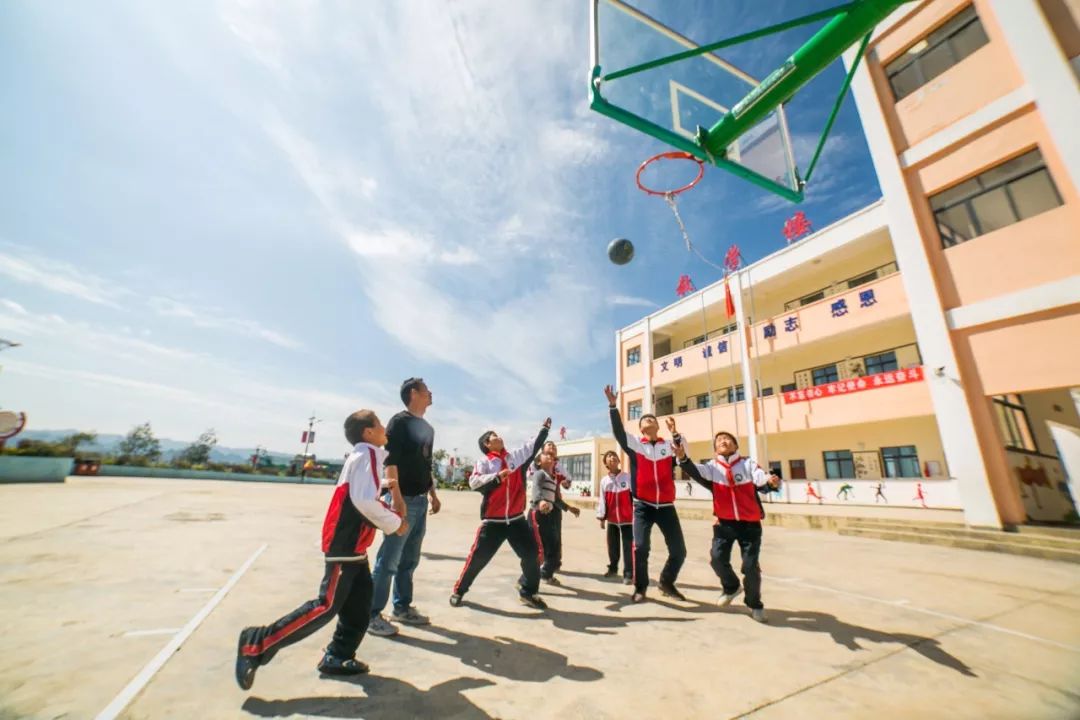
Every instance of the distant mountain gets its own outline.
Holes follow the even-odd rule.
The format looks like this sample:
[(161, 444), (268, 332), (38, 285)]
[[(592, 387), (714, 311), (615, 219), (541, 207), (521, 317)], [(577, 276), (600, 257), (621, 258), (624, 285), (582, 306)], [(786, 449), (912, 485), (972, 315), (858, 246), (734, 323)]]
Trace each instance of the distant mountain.
[[(255, 452), (255, 448), (237, 448), (225, 447), (218, 445), (211, 451), (210, 459), (215, 462), (228, 463), (247, 463)], [(113, 453), (125, 436), (117, 434), (99, 434), (96, 443), (80, 445), (80, 450), (105, 454)], [(59, 430), (29, 430), (21, 433), (9, 442), (16, 443), (21, 439), (30, 439), (53, 442), (78, 432), (74, 429), (63, 429)], [(162, 452), (162, 459), (168, 461), (191, 444), (191, 441), (178, 441), (166, 438), (158, 438)], [(296, 453), (271, 452), (267, 453), (275, 464), (284, 464), (290, 462)]]

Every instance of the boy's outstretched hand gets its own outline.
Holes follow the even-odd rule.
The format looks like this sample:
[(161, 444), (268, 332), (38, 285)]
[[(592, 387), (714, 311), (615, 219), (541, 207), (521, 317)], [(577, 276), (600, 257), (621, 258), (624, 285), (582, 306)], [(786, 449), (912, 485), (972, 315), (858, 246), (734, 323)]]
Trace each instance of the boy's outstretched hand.
[(550, 429), (552, 424), (552, 420), (549, 416), (542, 424), (543, 428)]
[(686, 458), (685, 446), (680, 442), (673, 442), (672, 447), (675, 453), (677, 459), (681, 461)]
[(512, 471), (508, 469), (502, 469), (497, 474), (498, 477), (497, 482), (502, 482), (510, 475)]
[(576, 517), (580, 516), (580, 512), (581, 512), (580, 508), (579, 508), (575, 506), (569, 506), (569, 511)]
[(770, 488), (774, 489), (778, 489), (781, 484), (781, 480), (776, 474), (771, 474), (768, 478), (768, 484)]
[(604, 387), (604, 392), (608, 402), (609, 407), (615, 407), (616, 405), (618, 395), (610, 384)]
[(665, 418), (665, 422), (668, 429), (673, 435), (677, 432), (676, 427), (676, 422), (674, 418), (669, 416), (670, 417)]

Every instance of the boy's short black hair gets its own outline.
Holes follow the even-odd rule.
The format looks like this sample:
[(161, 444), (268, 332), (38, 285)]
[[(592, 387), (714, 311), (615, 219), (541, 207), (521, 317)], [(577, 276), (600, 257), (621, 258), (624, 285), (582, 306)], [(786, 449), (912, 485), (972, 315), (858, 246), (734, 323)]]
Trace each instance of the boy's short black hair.
[(608, 456), (613, 456), (617, 459), (619, 459), (619, 456), (617, 452), (610, 450), (603, 454), (602, 460), (605, 465), (607, 460)]
[(480, 435), (478, 443), (479, 447), (482, 454), (486, 455), (489, 451), (487, 447), (487, 444), (490, 438), (496, 432), (489, 430)]
[(345, 436), (348, 442), (353, 445), (363, 441), (363, 434), (364, 430), (375, 427), (378, 419), (374, 411), (365, 409), (357, 411), (348, 416), (344, 423)]
[(400, 397), (403, 404), (407, 406), (411, 398), (411, 392), (414, 390), (420, 390), (424, 385), (424, 379), (416, 377), (411, 377), (402, 382), (400, 393)]
[(738, 449), (739, 445), (738, 438), (731, 433), (726, 431), (718, 431), (714, 436), (714, 448), (717, 440), (721, 436), (725, 436), (731, 439), (731, 440)]
[(657, 418), (654, 414), (646, 413), (639, 418), (639, 428), (646, 418), (650, 418), (658, 422)]

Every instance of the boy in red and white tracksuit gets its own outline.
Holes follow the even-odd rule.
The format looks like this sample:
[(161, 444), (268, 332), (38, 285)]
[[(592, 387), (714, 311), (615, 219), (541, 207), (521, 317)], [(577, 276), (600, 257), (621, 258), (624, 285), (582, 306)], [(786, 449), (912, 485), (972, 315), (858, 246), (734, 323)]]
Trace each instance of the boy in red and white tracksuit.
[(379, 498), (386, 432), (375, 413), (369, 410), (361, 410), (349, 416), (345, 423), (345, 435), (354, 448), (345, 462), (325, 517), (322, 533), (322, 551), (325, 557), (325, 570), (318, 597), (268, 625), (247, 627), (240, 633), (235, 677), (243, 690), (251, 689), (257, 667), (267, 664), (278, 651), (309, 636), (337, 617), (337, 627), (318, 669), (327, 675), (354, 675), (367, 672), (367, 666), (354, 657), (369, 624), (373, 585), (366, 553), (376, 537), (376, 530), (403, 535), (408, 529), (404, 516), (405, 505), (395, 484), (390, 487), (396, 510), (389, 509)]
[(630, 474), (621, 471), (620, 457), (613, 451), (609, 451), (604, 454), (604, 463), (608, 471), (607, 475), (601, 479), (596, 515), (602, 529), (607, 526), (607, 545), (609, 562), (604, 577), (613, 577), (617, 575), (621, 544), (623, 567), (623, 582), (628, 585), (632, 583), (633, 569), (632, 551), (633, 543), (633, 512)]
[(481, 505), (481, 524), (463, 569), (449, 599), (451, 606), (458, 607), (477, 576), (490, 561), (504, 541), (508, 541), (520, 560), (522, 575), (518, 580), (519, 596), (522, 603), (537, 609), (546, 609), (546, 605), (538, 594), (540, 581), (539, 550), (534, 533), (526, 517), (526, 474), (543, 445), (551, 426), (549, 417), (534, 440), (515, 450), (507, 451), (502, 438), (493, 431), (487, 431), (478, 439), (479, 449), (487, 456), (478, 461), (469, 480), (470, 487), (484, 495)]
[(631, 488), (633, 503), (633, 552), (634, 564), (632, 601), (636, 603), (645, 601), (648, 584), (648, 563), (653, 525), (659, 526), (668, 549), (668, 557), (659, 577), (658, 588), (663, 595), (686, 601), (685, 597), (675, 586), (678, 574), (686, 558), (685, 542), (675, 505), (674, 465), (675, 459), (672, 446), (658, 435), (659, 424), (655, 415), (645, 414), (638, 419), (642, 438), (628, 437), (616, 404), (617, 396), (612, 387), (608, 385), (605, 390), (613, 433), (620, 446), (629, 457)]
[[(739, 543), (742, 559), (743, 585), (746, 605), (751, 609), (753, 618), (759, 622), (767, 621), (761, 597), (761, 576), (759, 559), (762, 537), (763, 508), (756, 494), (779, 487), (779, 478), (766, 472), (754, 460), (739, 456), (737, 439), (731, 434), (721, 431), (714, 438), (715, 459), (705, 464), (696, 464), (686, 456), (684, 448), (681, 444), (674, 446), (680, 467), (693, 479), (712, 492), (713, 510), (718, 522), (714, 526), (711, 553), (711, 566), (721, 581), (723, 594), (719, 601), (720, 606), (727, 606), (738, 596), (740, 582), (731, 565), (731, 555), (734, 544)], [(673, 426), (673, 420), (669, 420), (669, 427)]]

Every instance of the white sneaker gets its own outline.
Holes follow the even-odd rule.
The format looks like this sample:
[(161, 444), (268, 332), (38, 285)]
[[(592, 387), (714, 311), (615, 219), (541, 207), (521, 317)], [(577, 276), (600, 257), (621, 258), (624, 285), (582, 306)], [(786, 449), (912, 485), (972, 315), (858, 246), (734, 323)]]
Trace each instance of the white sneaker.
[(765, 610), (764, 608), (759, 608), (755, 609), (752, 609), (752, 619), (760, 623), (767, 623), (768, 621)]
[(720, 607), (726, 607), (730, 606), (733, 601), (738, 597), (741, 592), (741, 589), (731, 594), (722, 594), (717, 601), (717, 605)]
[(368, 634), (380, 637), (390, 637), (398, 634), (399, 628), (395, 625), (389, 622), (380, 614), (372, 618), (369, 624), (367, 632)]
[(395, 609), (391, 616), (393, 620), (403, 624), (417, 626), (430, 624), (430, 619), (417, 611), (415, 607), (411, 606), (403, 613)]

